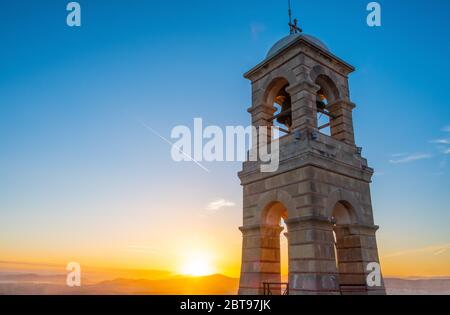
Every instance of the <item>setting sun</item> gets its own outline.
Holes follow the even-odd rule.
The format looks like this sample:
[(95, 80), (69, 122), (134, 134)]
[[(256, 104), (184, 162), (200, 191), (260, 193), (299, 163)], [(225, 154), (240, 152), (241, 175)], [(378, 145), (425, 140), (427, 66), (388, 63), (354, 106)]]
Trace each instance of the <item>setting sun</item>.
[(214, 267), (212, 266), (210, 256), (203, 254), (197, 254), (187, 259), (181, 269), (181, 273), (184, 275), (195, 276), (195, 277), (212, 275), (216, 272)]

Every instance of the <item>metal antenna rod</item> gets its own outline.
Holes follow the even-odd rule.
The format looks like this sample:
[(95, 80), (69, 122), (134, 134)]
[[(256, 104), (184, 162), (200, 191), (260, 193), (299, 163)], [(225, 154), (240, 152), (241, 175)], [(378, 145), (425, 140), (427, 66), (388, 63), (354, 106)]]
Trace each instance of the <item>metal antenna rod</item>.
[(291, 4), (291, 0), (288, 0), (288, 4), (289, 10), (288, 9), (289, 17), (289, 24), (290, 32), (291, 36), (293, 34), (302, 33), (302, 29), (298, 26), (298, 20), (296, 19), (295, 18), (293, 22), (292, 19), (292, 13)]
[(291, 0), (288, 0), (288, 6), (289, 10), (288, 8), (289, 20), (289, 24), (292, 24), (292, 15), (291, 4)]

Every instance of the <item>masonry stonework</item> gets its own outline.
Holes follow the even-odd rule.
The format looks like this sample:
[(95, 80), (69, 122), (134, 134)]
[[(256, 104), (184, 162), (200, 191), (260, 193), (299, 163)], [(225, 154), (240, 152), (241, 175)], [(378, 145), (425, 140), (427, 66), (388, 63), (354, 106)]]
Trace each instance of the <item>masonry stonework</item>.
[[(243, 236), (242, 267), (239, 293), (243, 295), (264, 295), (264, 283), (281, 283), (280, 250), (280, 238), (285, 232), (288, 239), (289, 263), (289, 295), (328, 294), (385, 294), (384, 286), (369, 287), (366, 280), (369, 273), (367, 264), (379, 261), (375, 234), (378, 228), (374, 223), (370, 186), (373, 171), (361, 154), (361, 149), (355, 145), (352, 112), (357, 106), (351, 102), (348, 84), (348, 75), (355, 69), (331, 53), (323, 43), (311, 36), (300, 34), (292, 34), (277, 43), (263, 62), (244, 75), (252, 84), (252, 105), (249, 110), (254, 127), (273, 125), (274, 99), (283, 86), (290, 97), (292, 105), (292, 125), (288, 134), (280, 138), (280, 167), (276, 173), (261, 173), (259, 162), (245, 162), (239, 175), (243, 188), (243, 225), (241, 229)], [(330, 116), (330, 135), (323, 134), (319, 129), (318, 122), (317, 94), (319, 90), (327, 96), (327, 111)], [(284, 231), (280, 224), (283, 218), (289, 230)], [(275, 290), (272, 294), (281, 294), (280, 288)]]

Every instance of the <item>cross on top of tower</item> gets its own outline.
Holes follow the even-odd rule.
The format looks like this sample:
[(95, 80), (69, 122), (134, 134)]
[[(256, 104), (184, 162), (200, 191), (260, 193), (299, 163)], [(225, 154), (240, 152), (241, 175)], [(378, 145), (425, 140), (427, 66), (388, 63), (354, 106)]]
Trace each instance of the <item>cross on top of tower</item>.
[(295, 18), (292, 22), (292, 15), (291, 2), (292, 1), (288, 0), (288, 4), (289, 10), (288, 8), (289, 19), (289, 23), (288, 23), (290, 30), (290, 34), (294, 34), (301, 33), (302, 31), (302, 30), (298, 25), (298, 20)]

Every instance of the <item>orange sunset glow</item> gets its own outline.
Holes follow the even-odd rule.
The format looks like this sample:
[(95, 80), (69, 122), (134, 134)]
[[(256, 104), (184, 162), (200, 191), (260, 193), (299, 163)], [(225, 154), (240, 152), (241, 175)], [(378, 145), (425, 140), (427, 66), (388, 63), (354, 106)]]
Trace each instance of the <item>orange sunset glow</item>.
[(450, 91), (450, 0), (432, 4), (423, 0), (369, 1), (310, 0), (268, 1), (155, 0), (73, 1), (17, 0), (0, 2), (1, 37), (0, 62), (0, 295), (345, 295), (450, 294), (450, 102), (443, 92)]

